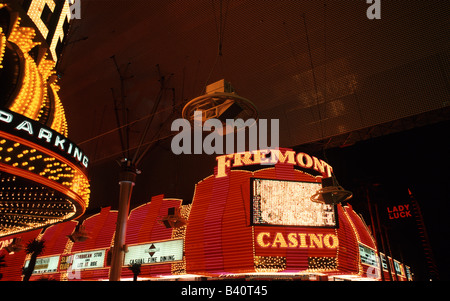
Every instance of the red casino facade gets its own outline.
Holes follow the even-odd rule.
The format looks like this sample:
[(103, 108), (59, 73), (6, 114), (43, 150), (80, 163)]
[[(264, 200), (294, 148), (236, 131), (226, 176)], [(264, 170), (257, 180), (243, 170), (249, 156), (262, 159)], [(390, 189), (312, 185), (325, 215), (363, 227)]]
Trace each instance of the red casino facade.
[[(125, 258), (122, 267), (121, 280), (132, 280), (135, 274), (137, 280), (217, 280), (221, 279), (258, 280), (383, 280), (380, 272), (380, 254), (375, 241), (363, 219), (349, 204), (330, 205), (312, 202), (309, 197), (322, 186), (322, 178), (328, 174), (326, 162), (303, 153), (296, 154), (291, 150), (283, 150), (277, 163), (270, 165), (255, 165), (255, 157), (238, 154), (228, 156), (223, 170), (219, 156), (215, 173), (199, 182), (196, 186), (192, 202), (184, 205), (182, 200), (167, 198), (163, 195), (154, 196), (150, 202), (132, 209), (129, 215), (127, 226)], [(10, 245), (18, 239), (23, 242), (38, 237), (46, 242), (45, 253), (40, 256), (31, 280), (46, 279), (78, 281), (108, 280), (117, 212), (108, 207), (83, 220), (65, 222), (43, 229), (5, 237), (0, 240), (1, 253), (5, 254), (6, 268), (3, 272), (3, 280), (21, 280), (21, 270), (28, 260), (24, 251), (11, 251)], [(390, 269), (386, 264), (385, 257), (382, 253), (384, 280), (411, 280), (410, 268), (389, 257)], [(139, 267), (140, 271), (134, 274), (132, 266)], [(255, 170), (244, 170), (246, 164)], [(248, 159), (244, 164), (242, 158)]]

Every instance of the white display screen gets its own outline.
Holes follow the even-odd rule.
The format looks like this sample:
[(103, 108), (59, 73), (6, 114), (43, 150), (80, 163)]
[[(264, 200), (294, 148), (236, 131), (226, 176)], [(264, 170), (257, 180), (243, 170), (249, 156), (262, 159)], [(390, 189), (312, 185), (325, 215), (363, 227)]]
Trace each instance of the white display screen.
[(252, 198), (253, 202), (252, 211), (252, 220), (253, 224), (266, 225), (305, 226), (328, 227), (336, 227), (335, 206), (313, 202), (309, 198), (323, 187), (321, 183), (307, 182), (286, 181), (263, 179), (253, 179), (252, 184)]
[(361, 244), (359, 244), (359, 251), (360, 255), (361, 263), (376, 267), (378, 267), (378, 262), (376, 252), (372, 249)]
[(146, 244), (131, 246), (128, 247), (128, 251), (129, 252), (125, 253), (124, 265), (141, 264), (152, 264), (170, 262), (179, 261), (183, 259), (183, 239), (176, 240), (171, 240), (167, 241), (150, 243)]
[(97, 268), (101, 268), (104, 266), (105, 254), (105, 250), (99, 250), (95, 251), (85, 252), (74, 254), (73, 257), (72, 269), (75, 270), (82, 269)]
[[(33, 274), (52, 273), (58, 272), (57, 271), (59, 260), (59, 256), (53, 256), (51, 257), (37, 258), (36, 261), (35, 268), (34, 266)], [(24, 268), (28, 267), (29, 263), (28, 259), (25, 263)]]

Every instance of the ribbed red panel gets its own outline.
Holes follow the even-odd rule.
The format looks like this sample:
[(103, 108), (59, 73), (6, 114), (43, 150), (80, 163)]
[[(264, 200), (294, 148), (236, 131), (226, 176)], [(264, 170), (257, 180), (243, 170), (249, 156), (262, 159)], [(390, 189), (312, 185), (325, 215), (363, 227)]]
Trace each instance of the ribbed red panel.
[[(117, 217), (117, 211), (111, 211), (109, 206), (101, 209), (101, 212), (86, 219), (83, 223), (84, 228), (89, 234), (90, 238), (85, 241), (79, 242), (75, 242), (72, 247), (71, 253), (85, 252), (100, 249), (105, 249), (105, 259), (104, 266), (106, 266), (106, 258), (108, 249), (110, 248), (115, 229)], [(82, 280), (91, 280), (108, 279), (109, 267), (103, 267), (103, 268), (79, 270)], [(76, 277), (74, 280), (78, 280)]]
[(339, 241), (338, 266), (339, 272), (346, 273), (357, 273), (359, 268), (359, 248), (356, 235), (351, 223), (345, 214), (343, 209), (341, 205), (338, 205), (339, 227), (337, 230)]
[[(12, 254), (8, 254), (5, 249), (1, 249), (0, 254), (5, 255), (5, 262), (6, 266), (1, 268), (0, 274), (1, 272), (3, 275), (2, 281), (22, 281), (22, 269), (24, 265), (26, 255), (25, 251), (19, 251)], [(0, 241), (4, 241), (12, 239), (17, 237), (21, 238), (24, 246), (29, 242), (36, 238), (40, 234), (41, 230), (40, 229), (27, 232), (0, 238)]]
[(376, 246), (372, 237), (366, 225), (358, 214), (352, 209), (351, 205), (349, 205), (344, 208), (356, 229), (358, 233), (360, 242), (376, 250)]
[(117, 211), (110, 211), (110, 207), (101, 208), (101, 212), (86, 219), (83, 223), (83, 225), (88, 233), (89, 233), (90, 239), (82, 242), (76, 242), (73, 244), (72, 251), (73, 253), (77, 252), (93, 250), (98, 249), (107, 249), (110, 247), (113, 236), (115, 229), (115, 225), (117, 217)]
[(204, 221), (207, 217), (207, 209), (211, 198), (214, 181), (213, 182), (213, 177), (209, 177), (197, 184), (186, 231), (185, 249), (186, 255), (186, 268), (188, 273), (197, 273), (206, 272), (204, 256), (205, 251), (205, 237), (204, 233), (205, 229), (204, 225)]
[(101, 279), (108, 279), (109, 277), (109, 268), (103, 268), (101, 269), (91, 269), (81, 270), (78, 279), (76, 276), (73, 280), (72, 278), (71, 281), (79, 281), (88, 280), (93, 281)]
[[(78, 222), (74, 221), (68, 221), (66, 222), (57, 224), (52, 226), (45, 230), (45, 231), (41, 239), (45, 241), (45, 245), (44, 252), (38, 257), (45, 257), (63, 254), (68, 240), (67, 236), (71, 234), (75, 228)], [(61, 275), (57, 272), (58, 273), (47, 273), (43, 276), (49, 279), (59, 280)], [(29, 279), (32, 281), (40, 279), (43, 275), (36, 274), (38, 275), (34, 275)]]
[(172, 228), (167, 228), (160, 222), (162, 218), (168, 215), (168, 208), (175, 207), (177, 208), (181, 206), (181, 200), (177, 199), (164, 199), (164, 195), (159, 195), (152, 198), (151, 202), (140, 206), (132, 210), (129, 217), (127, 229), (126, 244), (131, 245), (171, 239), (172, 233)]
[(219, 270), (223, 270), (223, 260), (222, 237), (223, 217), (230, 187), (230, 182), (229, 184), (230, 177), (213, 178), (214, 182), (211, 197), (208, 203), (208, 208), (206, 209), (208, 213), (204, 222), (204, 251), (206, 271), (213, 273)]
[[(176, 199), (164, 199), (164, 195), (153, 196), (149, 203), (140, 206), (132, 210), (129, 217), (127, 229), (126, 244), (129, 245), (144, 244), (152, 242), (170, 240), (172, 237), (172, 228), (167, 228), (160, 222), (162, 218), (168, 215), (168, 209), (172, 207), (179, 208), (181, 205), (182, 200)], [(142, 264), (140, 277), (145, 277), (171, 274), (172, 263), (161, 264), (143, 265)], [(123, 267), (121, 277), (124, 278), (129, 278), (133, 277), (132, 272), (127, 267)]]
[(253, 257), (253, 248), (252, 241), (248, 238), (252, 238), (252, 229), (247, 221), (249, 221), (250, 209), (250, 205), (245, 203), (250, 201), (249, 189), (243, 189), (250, 185), (249, 176), (252, 174), (248, 172), (233, 172), (230, 178), (228, 193), (223, 218), (221, 232), (223, 260), (223, 271), (230, 273), (254, 272)]
[(40, 256), (49, 256), (57, 254), (61, 254), (63, 253), (68, 241), (68, 237), (67, 236), (71, 234), (74, 230), (78, 222), (73, 221), (66, 222), (54, 225), (45, 230), (42, 238), (45, 242), (45, 248), (43, 254)]

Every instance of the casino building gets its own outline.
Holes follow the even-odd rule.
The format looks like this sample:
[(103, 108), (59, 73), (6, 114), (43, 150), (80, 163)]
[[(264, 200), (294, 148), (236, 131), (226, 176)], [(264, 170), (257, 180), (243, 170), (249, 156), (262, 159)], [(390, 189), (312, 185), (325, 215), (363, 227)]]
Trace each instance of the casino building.
[[(312, 202), (311, 197), (323, 186), (322, 179), (327, 177), (325, 162), (304, 153), (295, 154), (296, 158), (306, 158), (305, 162), (315, 162), (305, 168), (290, 162), (288, 154), (294, 154), (290, 149), (284, 149), (278, 162), (272, 165), (252, 165), (252, 170), (245, 170), (246, 166), (227, 167), (225, 176), (218, 177), (217, 167), (214, 174), (197, 183), (192, 201), (187, 204), (179, 199), (172, 199), (162, 195), (154, 196), (151, 201), (131, 210), (128, 220), (125, 255), (120, 280), (133, 279), (132, 265), (138, 265), (140, 269), (137, 280), (217, 280), (221, 279), (260, 280), (288, 279), (293, 280), (412, 280), (410, 268), (388, 256), (389, 268), (386, 262), (386, 256), (380, 253), (376, 243), (363, 218), (353, 210), (349, 202), (334, 205)], [(7, 266), (3, 273), (5, 280), (20, 280), (20, 268), (27, 265), (26, 253), (11, 248), (15, 241), (25, 241), (37, 237), (46, 243), (45, 251), (39, 258), (32, 279), (77, 280), (108, 280), (117, 212), (107, 207), (83, 220), (63, 222), (44, 229), (3, 237), (1, 241), (2, 252), (9, 252), (6, 258)], [(237, 162), (242, 154), (236, 154), (232, 161)], [(379, 273), (382, 261), (383, 275)]]
[[(258, 151), (217, 157), (218, 165), (210, 175), (196, 184), (192, 200), (184, 200), (162, 195), (153, 196), (149, 202), (132, 209), (128, 216), (121, 280), (274, 280), (412, 280), (411, 271), (408, 266), (382, 253), (364, 220), (351, 206), (351, 201), (332, 203), (313, 201), (313, 197), (326, 186), (332, 174), (332, 167), (321, 159), (287, 149), (276, 151)], [(5, 263), (0, 270), (3, 281), (22, 281), (22, 270), (31, 261), (24, 249), (26, 243), (35, 239), (46, 242), (44, 250), (37, 259), (31, 280), (94, 281), (109, 279), (118, 212), (108, 207), (100, 208), (96, 214), (86, 215), (90, 194), (87, 170), (90, 161), (80, 148), (68, 138), (69, 133), (62, 103), (58, 96), (59, 85), (54, 69), (62, 49), (70, 18), (69, 1), (10, 1), (0, 4), (0, 147), (0, 253)]]

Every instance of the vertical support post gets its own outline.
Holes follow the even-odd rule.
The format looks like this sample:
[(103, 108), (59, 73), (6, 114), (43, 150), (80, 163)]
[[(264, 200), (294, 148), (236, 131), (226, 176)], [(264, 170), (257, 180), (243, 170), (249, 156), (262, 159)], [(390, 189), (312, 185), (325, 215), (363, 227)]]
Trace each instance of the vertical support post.
[(114, 240), (114, 245), (112, 253), (111, 264), (109, 279), (111, 281), (120, 281), (121, 273), (125, 252), (124, 248), (126, 235), (128, 215), (130, 202), (133, 186), (135, 185), (136, 175), (136, 169), (129, 163), (131, 162), (125, 160), (122, 170), (120, 174), (119, 183), (120, 187), (118, 215), (116, 225), (116, 230)]
[(377, 230), (376, 228), (372, 210), (372, 206), (369, 194), (369, 191), (367, 185), (365, 188), (368, 205), (369, 213), (371, 221), (371, 228), (373, 236), (374, 237), (377, 248), (378, 253), (379, 265), (379, 270), (382, 282), (383, 281), (385, 281), (385, 277), (383, 272), (383, 268), (382, 259), (380, 252), (379, 243), (377, 235)]
[[(389, 260), (388, 255), (386, 251), (385, 242), (381, 228), (381, 225), (378, 211), (378, 207), (377, 203), (374, 204), (376, 217), (377, 223), (378, 233), (381, 241), (383, 252), (386, 257), (387, 266), (388, 268), (389, 277), (390, 281), (394, 281), (392, 274), (391, 266)], [(391, 258), (393, 261), (392, 255), (391, 253)], [(382, 261), (381, 264), (382, 266)]]

